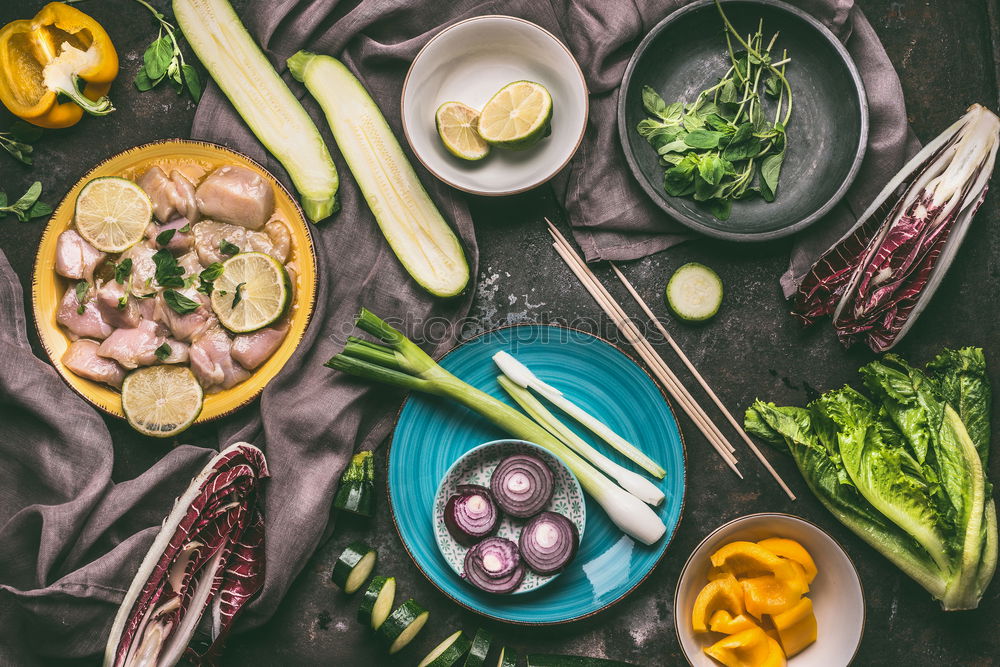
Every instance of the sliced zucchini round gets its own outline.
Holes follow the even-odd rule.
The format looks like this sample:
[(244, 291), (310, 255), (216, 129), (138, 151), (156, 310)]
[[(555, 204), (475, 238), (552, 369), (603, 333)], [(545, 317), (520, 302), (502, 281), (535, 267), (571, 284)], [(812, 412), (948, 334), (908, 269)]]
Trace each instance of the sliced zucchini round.
[(347, 594), (353, 594), (361, 587), (371, 574), (375, 566), (377, 558), (377, 552), (362, 542), (354, 542), (344, 549), (334, 566), (332, 573), (332, 581)]
[(462, 631), (458, 630), (443, 641), (436, 647), (419, 663), (417, 667), (452, 667), (464, 656), (471, 646), (471, 641), (464, 635)]
[(394, 610), (390, 616), (382, 623), (376, 634), (386, 647), (390, 655), (395, 654), (406, 646), (417, 636), (427, 620), (430, 613), (412, 599), (409, 599)]
[(394, 577), (375, 576), (371, 581), (363, 596), (357, 615), (358, 621), (374, 630), (378, 630), (381, 625), (390, 614), (395, 595), (396, 583)]
[(517, 667), (518, 655), (515, 649), (508, 647), (503, 647), (498, 658), (497, 667)]
[(478, 628), (471, 644), (468, 655), (463, 667), (482, 667), (485, 663), (486, 658), (489, 652), (492, 639), (491, 634), (485, 628)]
[(671, 309), (681, 318), (688, 321), (703, 321), (712, 317), (717, 313), (723, 299), (723, 283), (714, 270), (700, 263), (688, 263), (678, 268), (671, 277), (666, 287), (666, 300)]

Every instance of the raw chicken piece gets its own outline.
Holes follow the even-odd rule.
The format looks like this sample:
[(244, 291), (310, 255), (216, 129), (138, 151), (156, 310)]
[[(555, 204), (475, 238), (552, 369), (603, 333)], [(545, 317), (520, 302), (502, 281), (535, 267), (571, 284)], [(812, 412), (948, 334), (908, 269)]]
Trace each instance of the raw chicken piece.
[(273, 327), (267, 327), (254, 332), (235, 336), (232, 343), (232, 357), (242, 366), (247, 369), (253, 370), (257, 368), (271, 356), (278, 348), (284, 339), (290, 326), (286, 323)]
[[(137, 326), (141, 317), (139, 307), (134, 298), (130, 295), (126, 298), (126, 290), (124, 285), (118, 283), (114, 280), (110, 280), (99, 288), (94, 299), (97, 307), (105, 321), (112, 326), (118, 328), (132, 328)], [(125, 298), (124, 305), (122, 305), (122, 298)]]
[(119, 258), (119, 263), (126, 258), (132, 259), (132, 269), (130, 277), (131, 290), (134, 295), (145, 295), (154, 293), (156, 289), (155, 280), (156, 265), (152, 258), (156, 250), (145, 245), (138, 244), (123, 252)]
[(97, 354), (102, 357), (113, 359), (127, 369), (151, 365), (158, 361), (155, 355), (155, 350), (165, 342), (166, 337), (162, 327), (158, 324), (150, 320), (141, 320), (136, 328), (117, 329), (100, 344)]
[(195, 196), (195, 187), (186, 177), (177, 170), (173, 170), (169, 177), (159, 166), (153, 166), (137, 179), (137, 184), (144, 190), (151, 200), (155, 217), (162, 222), (167, 222), (179, 215), (192, 221), (196, 221), (200, 218)]
[(251, 231), (239, 226), (209, 220), (205, 220), (193, 226), (192, 231), (194, 235), (194, 245), (203, 266), (207, 266), (214, 262), (223, 262), (231, 256), (223, 254), (220, 249), (221, 242), (224, 240), (235, 245), (245, 252), (262, 252), (270, 255), (282, 263), (287, 255), (287, 245), (283, 252), (281, 247), (273, 241), (270, 235), (264, 231)]
[(125, 375), (125, 370), (114, 360), (98, 356), (99, 343), (95, 341), (86, 339), (81, 339), (71, 343), (62, 357), (62, 363), (75, 374), (94, 381), (104, 383), (116, 388), (121, 388)]
[(68, 330), (71, 338), (75, 340), (79, 338), (90, 338), (100, 340), (107, 338), (115, 330), (103, 318), (92, 296), (94, 291), (91, 287), (85, 300), (83, 313), (77, 312), (80, 305), (76, 295), (75, 285), (71, 285), (65, 293), (56, 316), (57, 322)]
[(291, 247), (291, 235), (285, 223), (279, 219), (273, 219), (264, 225), (264, 230), (267, 234), (272, 244), (272, 249), (266, 252), (283, 264), (286, 262), (289, 256)]
[(172, 335), (179, 340), (189, 342), (212, 326), (217, 324), (217, 320), (212, 310), (207, 296), (197, 291), (194, 287), (175, 290), (181, 294), (201, 304), (196, 310), (186, 314), (179, 314), (167, 305), (162, 294), (157, 295), (153, 319), (167, 327)]
[[(203, 268), (201, 264), (197, 253), (192, 251), (180, 256), (177, 260), (177, 263), (185, 269), (184, 278), (199, 275)], [(199, 284), (197, 281), (193, 284), (196, 286)]]
[(55, 269), (58, 274), (69, 279), (78, 280), (84, 279), (92, 283), (94, 269), (107, 255), (98, 250), (85, 240), (74, 230), (68, 230), (61, 233), (57, 241)]
[(250, 169), (233, 165), (226, 165), (215, 170), (197, 188), (196, 199), (199, 210), (204, 217), (223, 222), (239, 225), (254, 230), (261, 229), (274, 211), (274, 192), (270, 185), (259, 175)]
[[(192, 248), (194, 241), (193, 235), (189, 232), (191, 224), (187, 218), (179, 217), (161, 225), (151, 224), (147, 231), (146, 236), (150, 241), (149, 246), (156, 249), (165, 248), (176, 255), (187, 252)], [(158, 235), (171, 229), (175, 231), (169, 242), (164, 246), (159, 245), (156, 240)], [(180, 229), (188, 226), (188, 232), (181, 232)]]
[(192, 371), (207, 393), (214, 393), (234, 386), (250, 377), (250, 373), (236, 362), (231, 355), (231, 339), (221, 327), (213, 326), (207, 330), (192, 343), (189, 354)]
[(165, 326), (165, 323), (157, 319), (156, 314), (156, 308), (157, 300), (155, 297), (143, 298), (133, 297), (129, 299), (135, 301), (140, 312), (141, 318), (156, 321)]
[(170, 349), (170, 354), (160, 361), (165, 364), (183, 364), (189, 362), (189, 345), (173, 338), (167, 338), (165, 343)]

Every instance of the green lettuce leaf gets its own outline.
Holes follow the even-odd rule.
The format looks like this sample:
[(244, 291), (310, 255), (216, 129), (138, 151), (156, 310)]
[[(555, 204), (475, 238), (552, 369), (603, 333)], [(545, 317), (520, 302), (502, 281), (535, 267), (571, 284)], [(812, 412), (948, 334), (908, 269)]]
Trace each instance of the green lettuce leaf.
[(986, 365), (985, 356), (981, 348), (968, 347), (957, 350), (945, 349), (927, 365), (928, 374), (937, 384), (940, 394), (958, 413), (979, 453), (984, 468), (988, 467), (992, 395)]

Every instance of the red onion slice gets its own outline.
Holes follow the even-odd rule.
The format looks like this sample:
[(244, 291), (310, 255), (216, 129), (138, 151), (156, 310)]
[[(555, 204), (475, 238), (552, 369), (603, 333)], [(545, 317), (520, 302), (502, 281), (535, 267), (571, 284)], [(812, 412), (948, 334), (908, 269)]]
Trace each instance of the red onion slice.
[(500, 523), (500, 514), (487, 488), (477, 485), (458, 485), (456, 494), (450, 497), (445, 507), (443, 519), (449, 532), (457, 542), (465, 546), (471, 546), (483, 538), (495, 533)]
[(554, 487), (553, 474), (546, 464), (536, 456), (525, 454), (515, 454), (501, 461), (493, 472), (490, 482), (490, 489), (495, 500), (506, 513), (513, 517), (522, 518), (531, 517), (545, 508), (552, 498)]
[(575, 524), (563, 515), (550, 511), (539, 514), (529, 521), (522, 530), (519, 540), (520, 555), (529, 568), (541, 575), (553, 574), (564, 568), (576, 554), (579, 543), (579, 533)]
[(504, 538), (492, 537), (484, 540), (467, 551), (465, 556), (463, 578), (482, 590), (493, 593), (508, 593), (517, 589), (526, 574), (516, 543)]

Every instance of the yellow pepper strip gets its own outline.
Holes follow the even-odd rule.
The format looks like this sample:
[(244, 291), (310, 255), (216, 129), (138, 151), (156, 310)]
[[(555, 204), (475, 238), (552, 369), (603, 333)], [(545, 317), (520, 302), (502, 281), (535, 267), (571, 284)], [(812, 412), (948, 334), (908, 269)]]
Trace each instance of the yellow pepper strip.
[(803, 569), (807, 578), (807, 583), (812, 583), (817, 574), (817, 568), (812, 558), (806, 549), (797, 542), (791, 539), (774, 537), (759, 541), (757, 544), (767, 549), (776, 555), (798, 563)]
[(711, 617), (709, 623), (709, 629), (713, 632), (717, 632), (723, 634), (733, 634), (759, 626), (753, 619), (744, 614), (739, 614), (734, 616), (728, 611), (724, 609), (718, 609)]
[(773, 616), (772, 620), (776, 629), (785, 652), (788, 657), (793, 656), (817, 640), (818, 629), (813, 609), (812, 601), (808, 598), (802, 598), (798, 604), (785, 612)]
[[(0, 100), (13, 114), (30, 123), (44, 128), (62, 128), (72, 126), (80, 120), (84, 111), (96, 115), (105, 115), (115, 110), (107, 94), (119, 70), (117, 53), (106, 31), (92, 18), (78, 9), (60, 2), (50, 2), (30, 20), (16, 20), (0, 29)], [(60, 101), (60, 95), (70, 98), (68, 102)], [(81, 93), (78, 87), (81, 81), (85, 84)]]
[(698, 593), (692, 612), (692, 626), (694, 631), (698, 633), (708, 632), (708, 621), (717, 610), (726, 610), (732, 616), (741, 615), (744, 611), (743, 592), (739, 582), (731, 575), (727, 574), (725, 577), (711, 581)]
[(704, 648), (706, 654), (728, 667), (756, 667), (767, 664), (772, 664), (774, 660), (772, 643), (776, 647), (783, 663), (784, 657), (778, 644), (772, 639), (759, 627), (755, 627), (726, 637), (708, 647)]

